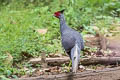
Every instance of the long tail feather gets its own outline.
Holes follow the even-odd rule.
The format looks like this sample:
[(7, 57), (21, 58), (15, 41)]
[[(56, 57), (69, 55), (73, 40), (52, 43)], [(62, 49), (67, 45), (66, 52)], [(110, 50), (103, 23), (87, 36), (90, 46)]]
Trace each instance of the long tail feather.
[(76, 74), (78, 67), (79, 62), (80, 60), (80, 50), (81, 50), (78, 46), (78, 45), (77, 41), (75, 45), (72, 49), (71, 52), (72, 64), (72, 72), (75, 72)]

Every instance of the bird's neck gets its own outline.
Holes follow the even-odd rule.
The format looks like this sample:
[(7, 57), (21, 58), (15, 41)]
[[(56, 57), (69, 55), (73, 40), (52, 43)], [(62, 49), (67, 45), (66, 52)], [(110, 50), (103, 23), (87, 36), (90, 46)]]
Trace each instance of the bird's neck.
[(68, 27), (66, 23), (65, 18), (63, 14), (61, 14), (60, 19), (60, 27), (61, 35), (63, 31), (68, 28)]

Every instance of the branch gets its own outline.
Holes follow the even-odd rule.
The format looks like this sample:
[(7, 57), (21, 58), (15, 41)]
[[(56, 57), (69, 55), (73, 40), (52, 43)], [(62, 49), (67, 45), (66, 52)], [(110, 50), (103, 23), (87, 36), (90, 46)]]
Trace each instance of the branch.
[[(95, 57), (91, 58), (82, 58), (80, 61), (82, 65), (96, 64), (113, 64), (120, 63), (120, 57)], [(62, 58), (46, 58), (46, 62), (50, 65), (52, 65), (56, 66), (60, 65), (64, 63), (69, 63), (70, 60), (69, 57), (64, 57)], [(41, 58), (34, 58), (36, 59), (31, 59), (29, 62), (33, 64), (40, 64), (41, 62)]]

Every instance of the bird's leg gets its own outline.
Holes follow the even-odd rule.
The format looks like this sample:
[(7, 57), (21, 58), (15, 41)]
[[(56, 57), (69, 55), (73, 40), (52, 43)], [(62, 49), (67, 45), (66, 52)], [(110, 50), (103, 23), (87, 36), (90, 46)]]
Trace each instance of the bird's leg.
[(72, 64), (72, 60), (70, 60), (68, 67), (68, 72), (70, 72), (70, 68)]

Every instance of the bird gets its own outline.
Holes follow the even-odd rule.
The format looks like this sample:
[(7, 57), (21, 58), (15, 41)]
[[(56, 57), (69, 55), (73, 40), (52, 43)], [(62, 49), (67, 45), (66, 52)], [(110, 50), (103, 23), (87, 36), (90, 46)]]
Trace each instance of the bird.
[(69, 56), (72, 62), (72, 72), (76, 73), (78, 69), (78, 65), (80, 61), (80, 53), (82, 49), (83, 51), (84, 47), (84, 43), (82, 35), (77, 31), (73, 29), (68, 26), (65, 19), (64, 14), (65, 9), (63, 9), (63, 10), (55, 12), (54, 11), (54, 16), (59, 19), (60, 23), (60, 27), (61, 39), (62, 46), (65, 50), (65, 51)]

